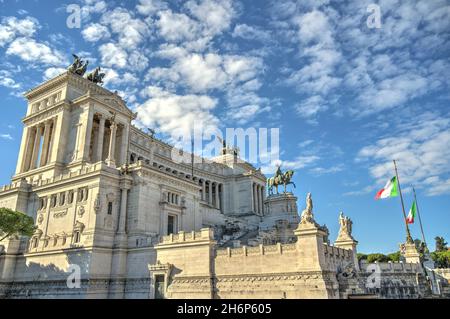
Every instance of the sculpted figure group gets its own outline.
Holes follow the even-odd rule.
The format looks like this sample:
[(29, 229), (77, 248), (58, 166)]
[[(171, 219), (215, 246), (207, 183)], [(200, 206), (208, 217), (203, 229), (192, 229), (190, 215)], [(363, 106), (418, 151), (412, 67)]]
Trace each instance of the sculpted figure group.
[[(89, 61), (84, 62), (81, 58), (74, 54), (72, 54), (74, 58), (74, 59), (73, 63), (69, 66), (68, 71), (83, 77), (85, 74), (87, 70), (88, 64), (89, 66)], [(105, 77), (105, 73), (102, 73), (100, 67), (97, 67), (97, 68), (86, 76), (87, 79), (93, 83), (102, 85), (103, 83), (103, 78)]]

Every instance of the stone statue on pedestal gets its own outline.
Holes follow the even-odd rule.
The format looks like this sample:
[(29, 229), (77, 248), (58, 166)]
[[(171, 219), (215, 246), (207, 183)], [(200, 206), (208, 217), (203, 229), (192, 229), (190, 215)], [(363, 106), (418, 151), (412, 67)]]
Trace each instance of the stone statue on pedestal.
[(303, 224), (312, 224), (318, 226), (314, 219), (313, 212), (313, 204), (311, 194), (312, 193), (308, 193), (306, 199), (306, 207), (303, 211), (301, 215), (301, 219), (300, 223)]
[(267, 185), (269, 193), (269, 195), (273, 195), (273, 189), (275, 186), (277, 195), (278, 193), (278, 186), (283, 185), (284, 185), (284, 194), (288, 193), (287, 192), (286, 186), (289, 185), (293, 185), (295, 189), (296, 185), (291, 180), (294, 174), (294, 170), (289, 170), (287, 171), (283, 174), (281, 170), (280, 166), (278, 166), (275, 175), (267, 180)]
[(353, 240), (352, 233), (352, 225), (353, 223), (351, 219), (343, 214), (343, 212), (340, 212), (339, 219), (340, 228), (338, 238), (338, 240)]

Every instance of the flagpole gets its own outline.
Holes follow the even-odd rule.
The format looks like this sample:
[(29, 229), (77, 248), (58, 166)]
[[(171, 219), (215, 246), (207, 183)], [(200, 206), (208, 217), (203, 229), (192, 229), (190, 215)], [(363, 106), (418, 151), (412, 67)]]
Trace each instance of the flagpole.
[(399, 180), (397, 167), (396, 162), (394, 159), (393, 161), (395, 169), (396, 176), (398, 188), (400, 196), (402, 208), (403, 215), (406, 228), (407, 237), (406, 238), (408, 244), (410, 244), (414, 243), (413, 239), (412, 239), (407, 221), (407, 218), (404, 206), (404, 203), (401, 190), (400, 182)]
[(427, 248), (427, 246), (426, 241), (423, 229), (423, 227), (420, 214), (419, 206), (417, 200), (415, 189), (413, 186), (414, 199), (416, 204), (417, 210), (417, 212), (419, 220), (422, 236), (423, 242)]
[(191, 177), (193, 181), (194, 179), (194, 136), (192, 136), (191, 145)]

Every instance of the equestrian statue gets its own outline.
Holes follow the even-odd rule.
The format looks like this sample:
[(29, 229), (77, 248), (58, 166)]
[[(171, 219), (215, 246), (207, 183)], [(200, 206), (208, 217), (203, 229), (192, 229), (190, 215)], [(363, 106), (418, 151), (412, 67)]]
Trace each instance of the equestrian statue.
[(292, 178), (294, 174), (294, 170), (288, 170), (284, 173), (283, 174), (279, 165), (276, 172), (274, 176), (267, 179), (267, 186), (269, 194), (270, 195), (274, 194), (273, 193), (273, 189), (275, 186), (276, 190), (276, 194), (279, 194), (278, 187), (278, 186), (283, 185), (284, 187), (284, 193), (287, 193), (286, 185), (293, 185), (295, 189), (297, 187), (296, 186), (294, 182), (292, 182)]

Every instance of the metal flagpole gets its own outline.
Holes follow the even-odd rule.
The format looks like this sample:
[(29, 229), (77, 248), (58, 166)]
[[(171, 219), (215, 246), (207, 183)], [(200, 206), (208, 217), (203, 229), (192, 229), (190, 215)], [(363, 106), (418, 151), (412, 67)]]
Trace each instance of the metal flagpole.
[(427, 245), (423, 229), (423, 227), (420, 214), (419, 207), (417, 200), (415, 189), (413, 186), (414, 199), (416, 204), (417, 212), (419, 220), (421, 232), (422, 234), (422, 238), (423, 242), (427, 248)]
[(194, 178), (194, 136), (192, 136), (191, 145), (191, 176), (193, 180)]
[(394, 159), (393, 161), (395, 169), (396, 176), (398, 188), (400, 196), (402, 208), (404, 219), (405, 224), (406, 228), (407, 237), (406, 239), (408, 244), (410, 244), (414, 243), (413, 239), (412, 239), (407, 221), (407, 218), (404, 206), (404, 203), (401, 190), (397, 167), (396, 162)]

